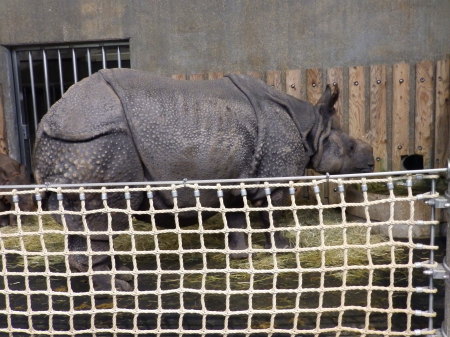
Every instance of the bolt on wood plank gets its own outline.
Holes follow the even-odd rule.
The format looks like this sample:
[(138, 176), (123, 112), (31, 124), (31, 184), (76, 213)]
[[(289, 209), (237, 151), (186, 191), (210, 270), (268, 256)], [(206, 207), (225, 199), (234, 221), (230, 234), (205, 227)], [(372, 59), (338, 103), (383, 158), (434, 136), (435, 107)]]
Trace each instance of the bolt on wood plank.
[(281, 78), (281, 71), (269, 70), (266, 74), (266, 83), (271, 86), (278, 90), (283, 91), (282, 83)]
[(410, 92), (410, 85), (409, 81), (410, 75), (410, 65), (405, 63), (394, 64), (393, 71), (393, 88), (392, 133), (392, 170), (402, 170), (402, 156), (408, 155), (409, 143), (409, 116), (410, 102), (409, 98)]
[(355, 67), (351, 67), (349, 70), (349, 134), (353, 137), (360, 139), (365, 139), (366, 135), (365, 128), (365, 84), (364, 67), (360, 66)]
[(387, 136), (387, 88), (386, 65), (375, 65), (370, 67), (370, 134), (371, 143), (374, 149), (375, 165), (375, 171), (385, 171), (388, 169)]
[(307, 69), (306, 72), (307, 84), (306, 88), (307, 100), (313, 104), (316, 104), (320, 98), (323, 92), (323, 74), (322, 69), (316, 68), (311, 69)]
[(306, 92), (304, 82), (305, 84), (305, 76), (301, 69), (291, 69), (286, 71), (286, 93), (299, 99), (304, 100), (306, 99)]

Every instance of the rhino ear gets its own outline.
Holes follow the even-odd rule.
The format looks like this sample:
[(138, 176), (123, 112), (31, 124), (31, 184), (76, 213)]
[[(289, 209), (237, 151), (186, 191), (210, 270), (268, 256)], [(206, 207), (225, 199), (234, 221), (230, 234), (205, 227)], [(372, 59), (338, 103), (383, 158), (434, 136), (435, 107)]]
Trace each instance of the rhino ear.
[(331, 87), (328, 83), (325, 90), (318, 102), (317, 105), (322, 104), (326, 106), (327, 108), (331, 109), (334, 105), (338, 99), (339, 95), (339, 89), (337, 83), (334, 83)]
[(324, 122), (327, 123), (330, 118), (332, 118), (335, 113), (334, 105), (339, 97), (339, 89), (336, 83), (333, 86), (327, 85), (325, 90), (317, 104), (318, 110), (324, 119)]

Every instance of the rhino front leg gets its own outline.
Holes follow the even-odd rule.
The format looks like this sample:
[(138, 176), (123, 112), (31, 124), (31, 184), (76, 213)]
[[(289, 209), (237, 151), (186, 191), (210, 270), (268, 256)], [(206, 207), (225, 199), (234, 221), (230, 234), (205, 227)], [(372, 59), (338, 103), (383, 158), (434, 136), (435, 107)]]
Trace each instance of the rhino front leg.
[[(70, 235), (68, 239), (69, 241), (69, 251), (79, 251), (84, 253), (77, 255), (69, 255), (69, 264), (73, 271), (86, 272), (90, 269), (94, 271), (105, 272), (111, 271), (112, 268), (111, 257), (107, 255), (93, 255), (90, 262), (87, 252), (87, 240), (85, 237), (76, 235)], [(113, 282), (114, 282), (115, 289), (121, 291), (131, 291), (132, 288), (128, 281), (127, 275), (116, 274), (114, 278), (110, 273), (94, 274), (92, 280), (96, 290), (101, 291), (111, 291)], [(108, 252), (110, 249), (110, 245), (108, 240), (91, 240), (90, 242), (92, 251), (95, 252), (103, 251)], [(116, 269), (118, 270), (122, 269), (122, 265), (116, 265)]]
[[(248, 248), (247, 235), (242, 232), (230, 232), (228, 238), (229, 246), (231, 250), (244, 250)], [(228, 227), (232, 229), (242, 229), (246, 228), (246, 223), (245, 214), (241, 212), (236, 213), (227, 213), (226, 215)], [(238, 253), (231, 253), (230, 256), (232, 259), (236, 259), (247, 258), (248, 254), (244, 252)]]
[[(273, 240), (272, 235), (269, 231), (265, 233), (265, 248), (271, 248), (274, 242), (276, 248), (286, 248), (290, 246), (289, 242), (281, 231), (277, 231), (273, 232)], [(282, 215), (282, 211), (274, 211), (270, 215), (268, 211), (260, 211), (260, 217), (264, 228), (270, 229), (271, 219), (276, 228), (278, 221)], [(286, 205), (286, 201), (288, 200), (288, 194), (286, 189), (278, 189), (273, 192), (271, 196), (271, 201), (273, 206), (279, 206)], [(267, 207), (269, 202), (265, 199), (257, 202), (258, 206)]]
[[(275, 247), (280, 248), (286, 248), (290, 246), (289, 242), (281, 231), (275, 231), (273, 234), (273, 240), (275, 244)], [(268, 229), (270, 226), (270, 215), (266, 212), (262, 212), (260, 216), (264, 227)], [(265, 233), (266, 240), (265, 245), (264, 247), (268, 249), (272, 247), (273, 246), (272, 239), (272, 235), (269, 231)], [(281, 211), (274, 211), (272, 215), (275, 226), (276, 228), (277, 219), (279, 219), (281, 215)]]

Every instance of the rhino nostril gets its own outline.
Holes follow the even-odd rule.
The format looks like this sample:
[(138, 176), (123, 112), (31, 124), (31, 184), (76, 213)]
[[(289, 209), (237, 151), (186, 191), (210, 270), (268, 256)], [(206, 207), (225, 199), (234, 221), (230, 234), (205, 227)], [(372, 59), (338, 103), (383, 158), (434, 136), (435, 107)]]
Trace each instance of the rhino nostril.
[(375, 167), (374, 163), (369, 163), (368, 166), (370, 172), (373, 172), (374, 170), (374, 165)]

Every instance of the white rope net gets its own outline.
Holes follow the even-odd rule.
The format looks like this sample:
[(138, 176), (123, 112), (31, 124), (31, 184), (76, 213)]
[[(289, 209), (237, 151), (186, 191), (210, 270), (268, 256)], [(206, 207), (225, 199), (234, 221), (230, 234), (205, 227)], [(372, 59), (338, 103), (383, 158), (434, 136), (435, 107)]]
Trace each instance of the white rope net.
[[(439, 194), (415, 192), (417, 182), (427, 186), (436, 176), (421, 177), (420, 181), (413, 176), (368, 179), (324, 179), (263, 183), (230, 183), (208, 184), (194, 183), (139, 185), (120, 187), (53, 187), (22, 190), (0, 190), (0, 196), (14, 197), (13, 209), (1, 212), (0, 216), (14, 215), (18, 225), (0, 228), (1, 269), (0, 274), (0, 336), (173, 336), (177, 335), (206, 336), (403, 336), (433, 334), (434, 330), (428, 329), (428, 318), (437, 315), (416, 303), (424, 303), (436, 290), (423, 281), (423, 270), (436, 268), (429, 254), (438, 248), (415, 238), (416, 228), (428, 230), (438, 221), (420, 218), (415, 212), (417, 205)], [(65, 224), (67, 216), (78, 216), (82, 228), (75, 234), (87, 236), (105, 234), (110, 245), (110, 251), (95, 251), (88, 242), (85, 253), (88, 257), (88, 271), (78, 272), (69, 268), (69, 256), (81, 253), (69, 251), (68, 234), (74, 234)], [(129, 291), (95, 289), (92, 276), (101, 274), (127, 279), (131, 287)], [(227, 239), (231, 232), (245, 232), (249, 248), (244, 251), (246, 258), (234, 259)], [(127, 269), (120, 269), (115, 259), (111, 259), (111, 270), (94, 271), (92, 267), (95, 256), (105, 254), (120, 258)], [(289, 248), (264, 248), (265, 233), (269, 233), (273, 244), (275, 232), (283, 232), (290, 242)], [(89, 230), (88, 216), (95, 213), (107, 214), (109, 227), (101, 232)], [(248, 202), (246, 190), (260, 188), (266, 191), (267, 207), (257, 207)], [(289, 189), (290, 201), (286, 206), (273, 206), (270, 193), (279, 188)], [(226, 208), (223, 194), (228, 190), (239, 191), (244, 207)], [(162, 191), (171, 193), (173, 204), (172, 209), (158, 210), (153, 197)], [(246, 224), (242, 229), (229, 228), (226, 215), (233, 212), (244, 212)], [(143, 192), (149, 202), (148, 209), (138, 211), (131, 208), (130, 195)], [(30, 193), (37, 197), (37, 210), (33, 212), (21, 211), (19, 199)], [(48, 211), (40, 197), (43, 192), (57, 193), (58, 210)], [(163, 228), (157, 221), (157, 214), (174, 213), (175, 228)], [(198, 224), (182, 227), (179, 220), (185, 212), (196, 212)], [(202, 194), (214, 190), (218, 207), (202, 207)], [(125, 230), (113, 230), (113, 217), (124, 213), (129, 221)], [(111, 208), (108, 203), (113, 193), (123, 195), (127, 208)], [(177, 201), (179, 193), (190, 193), (194, 202), (192, 207), (180, 208)], [(326, 205), (320, 191), (335, 185), (335, 202)], [(69, 194), (78, 195), (80, 202), (76, 209), (64, 207), (63, 199)], [(86, 206), (86, 197), (92, 194), (101, 195), (102, 202), (94, 210)], [(259, 211), (268, 214), (270, 225), (268, 229), (262, 228), (256, 215)], [(385, 206), (385, 220), (375, 220), (372, 209)], [(354, 189), (361, 198), (358, 202), (346, 200), (348, 189)], [(400, 239), (395, 236), (397, 226), (402, 226), (405, 236)], [(150, 215), (148, 224), (135, 219), (142, 214)], [(361, 210), (363, 217), (349, 215), (350, 208)], [(301, 197), (308, 189), (313, 198), (307, 203)], [(207, 220), (202, 217), (207, 212), (217, 212), (215, 216)], [(369, 197), (374, 189), (381, 197), (375, 200)], [(282, 214), (279, 220), (273, 220), (276, 210)], [(63, 216), (60, 224), (51, 215)], [(422, 285), (415, 279), (422, 274)]]

